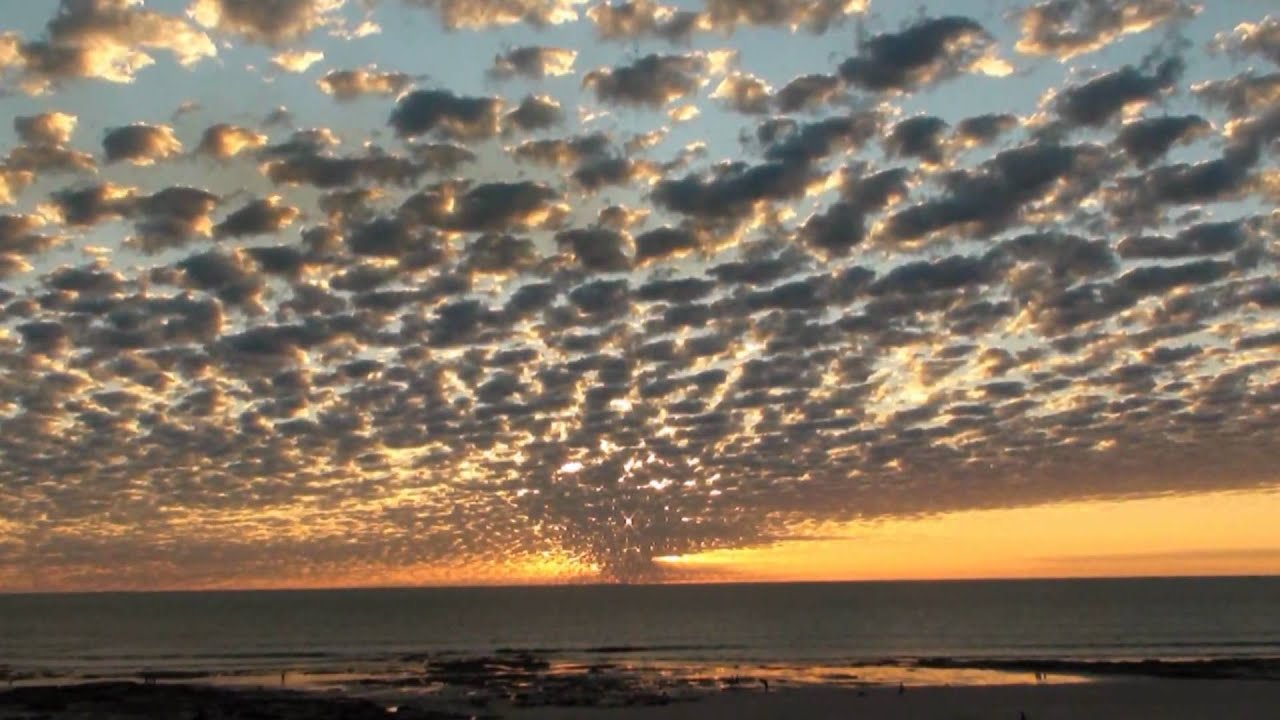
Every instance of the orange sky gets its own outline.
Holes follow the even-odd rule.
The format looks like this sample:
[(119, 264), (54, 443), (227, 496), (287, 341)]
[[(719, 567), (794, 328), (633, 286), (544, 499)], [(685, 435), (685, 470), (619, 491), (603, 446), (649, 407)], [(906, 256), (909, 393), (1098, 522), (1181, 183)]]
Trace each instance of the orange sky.
[(1280, 572), (1280, 493), (1250, 492), (1099, 502), (1081, 502), (1021, 509), (962, 512), (921, 519), (848, 525), (817, 540), (786, 542), (770, 548), (713, 552), (668, 562), (695, 575), (709, 574), (745, 580), (847, 580), (1011, 577), (1068, 577), (1170, 575), (1273, 574)]

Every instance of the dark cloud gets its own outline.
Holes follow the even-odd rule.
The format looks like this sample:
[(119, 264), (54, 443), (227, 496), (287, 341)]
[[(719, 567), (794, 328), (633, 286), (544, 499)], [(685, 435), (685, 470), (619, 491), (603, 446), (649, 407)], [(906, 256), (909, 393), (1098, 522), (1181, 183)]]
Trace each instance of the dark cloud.
[(418, 90), (403, 96), (390, 116), (389, 122), (398, 137), (414, 137), (435, 132), (451, 139), (472, 140), (485, 138), (498, 134), (502, 104), (501, 99), (463, 96), (458, 96), (447, 90)]
[(536, 247), (529, 239), (505, 234), (495, 234), (490, 233), (481, 235), (469, 244), (465, 252), (465, 266), (473, 272), (487, 274), (508, 274), (521, 272), (533, 268), (540, 260)]
[(908, 91), (967, 71), (976, 66), (991, 46), (992, 38), (979, 23), (969, 18), (950, 16), (920, 20), (901, 32), (878, 34), (865, 41), (856, 56), (840, 64), (840, 76), (851, 85), (871, 92)]
[(553, 225), (558, 217), (556, 202), (561, 198), (558, 193), (546, 185), (530, 181), (486, 183), (467, 188), (459, 194), (456, 188), (447, 185), (421, 192), (407, 199), (401, 208), (401, 217), (446, 230), (507, 232)]
[(975, 145), (984, 145), (992, 143), (1001, 135), (1019, 126), (1019, 119), (1011, 114), (993, 113), (970, 117), (960, 121), (955, 128), (956, 135), (966, 142)]
[(527, 132), (545, 129), (562, 124), (564, 120), (564, 114), (560, 104), (551, 98), (529, 95), (524, 98), (518, 106), (504, 116), (504, 124), (506, 128)]
[(679, 180), (664, 180), (655, 185), (651, 196), (656, 205), (676, 213), (717, 222), (739, 223), (750, 217), (760, 203), (793, 199), (803, 194), (806, 188), (816, 178), (806, 166), (794, 166), (784, 163), (770, 163), (752, 166), (736, 163), (719, 166), (710, 178), (689, 175)]
[(252, 42), (276, 46), (302, 39), (316, 29), (336, 23), (335, 12), (343, 3), (323, 0), (195, 0), (188, 11), (203, 26), (234, 34)]
[(786, 113), (815, 110), (826, 104), (830, 104), (842, 97), (843, 85), (840, 79), (832, 75), (820, 74), (811, 74), (795, 78), (779, 89), (773, 98), (779, 112)]
[(705, 75), (713, 65), (704, 54), (666, 55), (650, 54), (640, 58), (631, 64), (589, 71), (583, 78), (583, 86), (591, 89), (599, 101), (613, 104), (660, 108), (675, 100), (692, 95), (702, 84)]
[(551, 166), (569, 166), (578, 165), (588, 160), (598, 160), (613, 157), (613, 141), (602, 132), (568, 138), (527, 141), (511, 150), (516, 160), (531, 162)]
[(1132, 236), (1124, 238), (1119, 244), (1117, 249), (1122, 258), (1168, 259), (1204, 255), (1220, 254), (1237, 250), (1245, 243), (1247, 235), (1244, 226), (1237, 221), (1198, 224), (1185, 228), (1172, 237), (1162, 236)]
[(136, 191), (130, 188), (124, 188), (107, 183), (93, 186), (69, 188), (53, 192), (49, 198), (55, 210), (63, 223), (72, 226), (86, 226), (95, 225), (108, 219), (121, 217), (132, 211)]
[(278, 197), (270, 197), (251, 201), (227, 215), (225, 219), (213, 227), (214, 236), (219, 238), (274, 234), (290, 224), (299, 217), (300, 211), (296, 208), (283, 204)]
[(887, 170), (863, 176), (860, 169), (852, 169), (847, 172), (839, 200), (828, 207), (825, 212), (811, 216), (800, 228), (799, 235), (809, 245), (826, 254), (843, 255), (865, 239), (868, 214), (885, 208), (892, 201), (905, 198), (909, 193), (907, 172), (902, 169)]
[(1205, 135), (1211, 130), (1211, 123), (1196, 114), (1185, 116), (1168, 116), (1145, 119), (1127, 123), (1122, 127), (1116, 138), (1116, 144), (1140, 167), (1146, 167), (1162, 157), (1176, 144), (1187, 143)]
[(700, 239), (696, 233), (686, 228), (662, 227), (642, 233), (635, 237), (636, 257), (638, 262), (645, 262), (663, 259), (697, 250), (700, 245)]
[(1220, 158), (1191, 163), (1179, 163), (1159, 166), (1140, 174), (1120, 178), (1106, 196), (1116, 220), (1125, 225), (1157, 225), (1165, 206), (1215, 202), (1233, 199), (1240, 196), (1249, 186), (1252, 171), (1258, 159), (1257, 150), (1253, 148), (1237, 148), (1226, 151)]
[(944, 150), (942, 142), (943, 134), (948, 129), (948, 124), (940, 118), (933, 116), (918, 116), (901, 121), (892, 127), (884, 141), (886, 150), (892, 157), (917, 158), (927, 163), (937, 165), (944, 161)]
[(1126, 66), (1120, 70), (1104, 74), (1080, 85), (1069, 87), (1055, 98), (1053, 105), (1062, 121), (1069, 127), (1100, 127), (1111, 121), (1124, 109), (1153, 101), (1173, 88), (1184, 71), (1185, 63), (1179, 58), (1171, 58), (1164, 61), (1149, 75), (1134, 66)]
[(662, 174), (656, 164), (647, 161), (618, 157), (610, 157), (587, 161), (572, 173), (572, 178), (577, 185), (591, 192), (597, 191), (606, 186), (626, 186), (639, 179), (650, 177), (658, 177)]
[(218, 197), (202, 189), (182, 186), (176, 186), (163, 189), (153, 194), (136, 198), (125, 207), (124, 212), (135, 221), (135, 236), (130, 239), (130, 243), (149, 253), (185, 245), (196, 235), (209, 235), (211, 222), (210, 215), (221, 203)]
[(457, 162), (467, 159), (465, 154), (456, 153), (440, 146), (415, 148), (418, 158), (399, 156), (376, 147), (368, 147), (361, 155), (339, 156), (332, 155), (318, 139), (305, 132), (296, 134), (289, 142), (264, 148), (260, 153), (267, 159), (261, 166), (262, 173), (276, 185), (309, 185), (323, 189), (331, 189), (363, 183), (411, 185), (428, 172), (453, 170)]
[(593, 228), (575, 228), (559, 232), (556, 236), (557, 245), (569, 249), (576, 261), (583, 267), (589, 270), (608, 272), (622, 272), (630, 269), (631, 262), (627, 250), (630, 244), (630, 238), (623, 233), (613, 229), (602, 227)]
[(172, 157), (182, 151), (182, 146), (171, 128), (164, 126), (153, 126), (140, 123), (126, 126), (107, 129), (102, 142), (105, 158), (108, 163), (122, 161), (126, 161), (136, 165), (146, 165)]
[(664, 39), (670, 42), (687, 42), (695, 31), (710, 29), (707, 19), (699, 12), (683, 10), (658, 4), (647, 0), (632, 0), (625, 2), (603, 2), (588, 9), (586, 15), (594, 25), (598, 36), (603, 39), (621, 41), (650, 36)]
[(993, 232), (1015, 223), (1022, 207), (1045, 196), (1058, 181), (1091, 160), (1096, 154), (1092, 148), (1038, 143), (1003, 151), (974, 170), (954, 173), (944, 178), (947, 192), (943, 197), (916, 205), (896, 213), (888, 220), (887, 231), (891, 237), (899, 239), (916, 239), (947, 228), (957, 227), (980, 233)]

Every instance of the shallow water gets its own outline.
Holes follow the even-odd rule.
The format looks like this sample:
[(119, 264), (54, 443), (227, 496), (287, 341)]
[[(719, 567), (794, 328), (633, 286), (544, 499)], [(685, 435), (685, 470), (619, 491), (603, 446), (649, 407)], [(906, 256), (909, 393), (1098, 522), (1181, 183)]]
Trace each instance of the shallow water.
[(295, 670), (379, 673), (420, 666), (423, 656), (475, 656), (506, 648), (531, 649), (559, 662), (618, 663), (647, 666), (785, 668), (846, 668), (921, 657), (1094, 659), (1252, 657), (1280, 656), (1280, 578), (1208, 578), (1202, 579), (1079, 580), (671, 586), (606, 586), (54, 595), (0, 595), (0, 663), (19, 673), (104, 675), (154, 669), (206, 671), (228, 676)]

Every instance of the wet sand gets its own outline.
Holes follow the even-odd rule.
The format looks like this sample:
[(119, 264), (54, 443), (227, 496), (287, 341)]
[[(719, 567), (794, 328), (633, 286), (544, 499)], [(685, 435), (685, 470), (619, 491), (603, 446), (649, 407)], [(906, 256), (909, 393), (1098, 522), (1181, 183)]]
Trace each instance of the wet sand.
[(953, 687), (907, 687), (901, 694), (895, 685), (860, 688), (804, 687), (765, 691), (757, 688), (708, 692), (696, 698), (670, 701), (638, 697), (635, 704), (607, 707), (587, 707), (570, 704), (522, 707), (503, 699), (474, 704), (437, 696), (361, 698), (342, 694), (271, 689), (223, 688), (184, 684), (99, 683), (57, 687), (29, 687), (0, 692), (0, 718), (7, 720), (69, 720), (141, 718), (299, 720), (342, 718), (353, 720), (509, 718), (516, 720), (789, 720), (906, 719), (925, 720), (1018, 720), (1024, 715), (1029, 720), (1131, 720), (1139, 717), (1166, 720), (1273, 720), (1280, 715), (1280, 682), (1256, 680), (1206, 680), (1117, 678), (1092, 683)]
[(1138, 679), (1129, 678), (1078, 684), (908, 688), (900, 695), (895, 687), (868, 688), (862, 691), (845, 688), (803, 688), (771, 692), (727, 692), (692, 703), (675, 704), (659, 708), (542, 708), (518, 711), (510, 716), (522, 720), (693, 720), (706, 719), (771, 720), (1018, 720), (1024, 712), (1028, 720), (1271, 720), (1280, 717), (1280, 683), (1270, 681)]

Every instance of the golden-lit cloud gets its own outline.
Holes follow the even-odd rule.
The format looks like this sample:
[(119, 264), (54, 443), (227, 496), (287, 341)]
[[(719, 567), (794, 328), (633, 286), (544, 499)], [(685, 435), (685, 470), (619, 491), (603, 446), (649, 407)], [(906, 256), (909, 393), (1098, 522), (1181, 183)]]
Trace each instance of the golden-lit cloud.
[(1280, 79), (1271, 63), (1275, 21), (1238, 2), (1203, 10), (1183, 0), (1030, 2), (1012, 14), (969, 17), (945, 2), (918, 9), (851, 1), (721, 0), (665, 5), (647, 0), (567, 1), (66, 0), (13, 4), (0, 31), (0, 79), (12, 117), (0, 163), (0, 588), (293, 586), (585, 580), (791, 579), (1247, 571), (1272, 561), (1280, 382), (1279, 214)]

